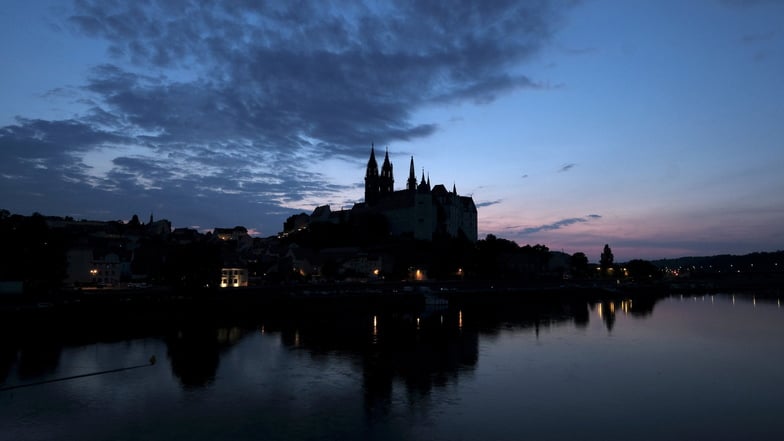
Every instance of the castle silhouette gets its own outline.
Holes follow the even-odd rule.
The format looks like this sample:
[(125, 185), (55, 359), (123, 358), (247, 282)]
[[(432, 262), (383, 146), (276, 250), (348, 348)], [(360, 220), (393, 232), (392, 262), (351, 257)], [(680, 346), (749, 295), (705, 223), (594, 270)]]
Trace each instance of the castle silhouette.
[(372, 145), (365, 176), (364, 202), (357, 203), (349, 210), (332, 211), (328, 205), (318, 206), (310, 216), (303, 214), (290, 217), (284, 226), (284, 231), (292, 231), (310, 223), (324, 222), (337, 223), (342, 222), (354, 214), (380, 214), (387, 220), (390, 235), (407, 236), (422, 240), (431, 240), (435, 237), (463, 237), (471, 241), (477, 241), (477, 209), (472, 197), (458, 195), (455, 184), (450, 192), (441, 183), (431, 188), (429, 176), (426, 178), (423, 170), (421, 180), (417, 184), (413, 155), (410, 161), (409, 174), (405, 189), (394, 191), (394, 179), (393, 166), (387, 149), (380, 172), (376, 158), (374, 145)]

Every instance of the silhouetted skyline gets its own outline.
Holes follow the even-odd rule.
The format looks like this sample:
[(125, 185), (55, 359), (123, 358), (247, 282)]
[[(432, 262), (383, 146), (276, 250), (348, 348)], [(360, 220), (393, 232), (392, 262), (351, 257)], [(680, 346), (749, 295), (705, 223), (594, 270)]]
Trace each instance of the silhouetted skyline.
[[(435, 182), (457, 183), (459, 193), (472, 196), (478, 208), (479, 238), (490, 233), (525, 244), (543, 243), (553, 250), (590, 253), (609, 242), (618, 261), (784, 249), (784, 181), (779, 170), (784, 161), (784, 101), (783, 4), (775, 1), (718, 0), (699, 2), (510, 2), (506, 4), (353, 3), (339, 7), (314, 2), (303, 5), (189, 1), (116, 4), (95, 0), (75, 2), (10, 0), (0, 18), (0, 39), (6, 43), (0, 76), (0, 208), (29, 216), (32, 212), (83, 219), (128, 219), (134, 213), (170, 219), (175, 227), (213, 228), (242, 225), (261, 237), (276, 234), (287, 217), (326, 204), (340, 208), (362, 200), (364, 168), (371, 142), (379, 149), (389, 146), (393, 163), (405, 165), (412, 154)], [(404, 170), (397, 169), (395, 190), (405, 186)]]

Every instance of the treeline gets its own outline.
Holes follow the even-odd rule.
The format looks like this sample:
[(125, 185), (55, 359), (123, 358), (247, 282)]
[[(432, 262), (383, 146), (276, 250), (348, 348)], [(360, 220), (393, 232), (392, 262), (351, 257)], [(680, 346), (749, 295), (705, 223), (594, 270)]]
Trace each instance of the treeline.
[[(371, 214), (338, 223), (316, 223), (293, 232), (266, 238), (250, 238), (244, 228), (220, 229), (207, 233), (185, 228), (171, 229), (168, 221), (141, 223), (136, 215), (129, 221), (78, 221), (68, 218), (12, 215), (3, 209), (0, 213), (0, 281), (22, 281), (26, 292), (54, 291), (65, 285), (79, 287), (103, 282), (85, 281), (85, 270), (107, 268), (119, 273), (117, 284), (142, 282), (181, 288), (213, 287), (220, 283), (222, 268), (239, 268), (247, 271), (249, 284), (271, 284), (313, 281), (366, 280), (501, 280), (514, 281), (613, 278), (643, 282), (661, 278), (663, 271), (651, 262), (635, 260), (621, 264), (615, 262), (609, 245), (604, 246), (599, 265), (590, 264), (585, 252), (570, 254), (552, 251), (544, 244), (523, 245), (491, 234), (476, 242), (463, 237), (437, 236), (430, 241), (416, 240), (412, 237), (390, 235), (385, 218)], [(747, 259), (734, 260), (748, 266), (777, 260), (765, 253), (756, 253)], [(67, 259), (76, 255), (92, 257), (77, 273)]]
[(665, 259), (653, 261), (656, 266), (664, 270), (686, 273), (696, 276), (715, 276), (723, 274), (776, 273), (784, 271), (784, 250), (774, 252), (756, 252), (744, 255), (724, 255), (689, 257), (685, 257), (673, 259)]

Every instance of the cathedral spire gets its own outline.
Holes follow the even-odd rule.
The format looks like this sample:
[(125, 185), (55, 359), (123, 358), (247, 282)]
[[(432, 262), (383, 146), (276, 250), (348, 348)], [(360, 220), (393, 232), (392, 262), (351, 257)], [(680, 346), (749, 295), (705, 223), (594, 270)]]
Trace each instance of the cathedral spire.
[(374, 148), (374, 144), (372, 142), (371, 145), (371, 154), (368, 163), (368, 167), (369, 169), (371, 167), (371, 163), (377, 170), (377, 162), (375, 156)]
[(407, 183), (407, 187), (405, 187), (409, 190), (416, 190), (417, 186), (417, 184), (415, 174), (414, 163), (413, 156), (411, 156), (410, 165), (409, 177)]
[(366, 171), (365, 184), (365, 202), (368, 204), (374, 204), (378, 198), (379, 190), (379, 176), (378, 165), (375, 157), (374, 144), (371, 144), (371, 152)]
[(417, 189), (421, 192), (429, 192), (430, 190), (429, 175), (426, 180), (424, 169), (425, 168), (423, 168), (421, 181)]
[(389, 159), (388, 151), (388, 147), (387, 147), (383, 164), (381, 170), (379, 181), (379, 190), (381, 195), (390, 194), (394, 192), (394, 187), (393, 166)]

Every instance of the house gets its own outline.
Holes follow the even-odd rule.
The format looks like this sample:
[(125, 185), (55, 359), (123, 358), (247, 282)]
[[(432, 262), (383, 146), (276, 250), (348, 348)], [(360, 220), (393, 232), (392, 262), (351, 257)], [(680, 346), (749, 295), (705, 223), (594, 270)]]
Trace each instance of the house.
[(221, 275), (220, 288), (227, 288), (248, 287), (248, 271), (246, 268), (236, 267), (225, 267), (221, 269)]

